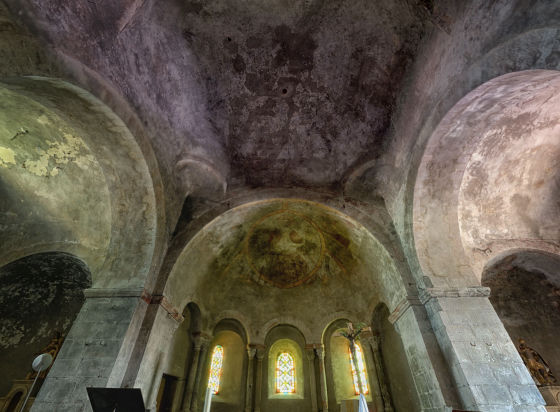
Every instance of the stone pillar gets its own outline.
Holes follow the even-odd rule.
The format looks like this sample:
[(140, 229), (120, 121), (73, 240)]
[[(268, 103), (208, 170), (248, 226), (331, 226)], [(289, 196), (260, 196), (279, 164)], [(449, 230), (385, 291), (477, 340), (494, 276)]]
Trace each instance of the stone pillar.
[[(197, 370), (195, 376), (191, 402), (190, 409), (191, 412), (198, 412), (199, 397), (201, 386), (201, 382), (205, 373), (206, 369), (205, 367), (206, 363), (207, 353), (208, 347), (210, 343), (210, 339), (205, 336), (201, 336), (201, 344), (200, 353), (198, 361), (198, 365)], [(204, 386), (204, 392), (206, 387)]]
[(451, 374), (435, 337), (424, 306), (418, 297), (407, 297), (400, 302), (388, 318), (389, 322), (393, 324), (396, 331), (400, 336), (412, 377), (422, 410), (438, 410), (461, 409), (457, 393), (453, 387)]
[(319, 360), (320, 385), (321, 391), (321, 410), (324, 412), (328, 412), (328, 400), (327, 383), (325, 365), (324, 361), (325, 353), (324, 347), (321, 343), (315, 350)]
[(422, 297), (439, 345), (450, 368), (463, 410), (500, 410), (512, 405), (519, 405), (525, 410), (544, 411), (544, 401), (489, 300), (489, 288), (481, 287), (471, 287), (456, 289), (441, 289), (435, 288), (427, 289)]
[(379, 412), (383, 412), (383, 398), (381, 394), (381, 388), (379, 385), (379, 379), (377, 376), (377, 372), (375, 362), (373, 358), (373, 350), (372, 345), (370, 341), (373, 337), (367, 336), (361, 338), (360, 341), (362, 344), (362, 348), (364, 352), (364, 357), (368, 374), (370, 390), (373, 403), (376, 411)]
[(260, 412), (262, 395), (263, 370), (263, 361), (265, 353), (266, 348), (260, 345), (256, 347), (257, 369), (255, 389), (255, 405), (254, 412)]
[(249, 345), (247, 349), (248, 359), (247, 365), (246, 384), (245, 410), (245, 412), (252, 412), (252, 405), (253, 383), (254, 379), (253, 378), (253, 372), (254, 366), (253, 361), (256, 353), (256, 349), (253, 345)]
[(385, 376), (380, 350), (379, 339), (377, 336), (371, 336), (367, 338), (367, 340), (370, 346), (373, 357), (373, 361), (376, 377), (376, 392), (374, 400), (377, 406), (381, 399), (381, 406), (383, 411), (388, 412), (392, 412), (393, 410), (390, 394), (388, 388), (388, 383)]
[(193, 395), (194, 386), (198, 368), (200, 353), (203, 339), (201, 335), (197, 335), (193, 337), (193, 354), (191, 364), (188, 375), (187, 379), (186, 388), (184, 393), (183, 400), (181, 407), (181, 411), (189, 411)]
[(308, 345), (305, 349), (308, 361), (308, 371), (309, 377), (311, 398), (312, 412), (318, 412), (317, 397), (317, 390), (315, 372), (315, 356), (314, 345)]
[(105, 387), (116, 364), (133, 318), (137, 312), (145, 312), (147, 304), (140, 300), (141, 290), (90, 290), (85, 291), (86, 299), (64, 342), (60, 351), (32, 406), (32, 411), (86, 410), (90, 404), (85, 387)]

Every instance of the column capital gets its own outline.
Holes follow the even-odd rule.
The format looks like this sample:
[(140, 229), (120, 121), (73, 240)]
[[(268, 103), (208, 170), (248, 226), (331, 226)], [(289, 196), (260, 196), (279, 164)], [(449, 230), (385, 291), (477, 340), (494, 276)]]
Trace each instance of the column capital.
[(254, 345), (256, 351), (256, 355), (257, 361), (261, 362), (263, 359), (266, 351), (266, 347), (263, 345), (258, 344)]
[(317, 356), (320, 360), (324, 360), (325, 354), (325, 352), (324, 345), (320, 344), (321, 345), (315, 345), (315, 351), (317, 355)]
[(208, 334), (198, 332), (193, 334), (193, 341), (195, 350), (199, 350), (203, 347), (205, 347), (209, 345), (212, 339)]
[(306, 355), (309, 361), (311, 361), (315, 359), (315, 353), (313, 345), (306, 345), (305, 350)]
[(369, 344), (374, 352), (375, 352), (379, 351), (380, 343), (380, 337), (376, 335), (370, 335), (365, 338), (366, 340)]
[(255, 359), (254, 358), (256, 354), (257, 350), (258, 349), (254, 346), (256, 345), (247, 345), (247, 352), (249, 360)]

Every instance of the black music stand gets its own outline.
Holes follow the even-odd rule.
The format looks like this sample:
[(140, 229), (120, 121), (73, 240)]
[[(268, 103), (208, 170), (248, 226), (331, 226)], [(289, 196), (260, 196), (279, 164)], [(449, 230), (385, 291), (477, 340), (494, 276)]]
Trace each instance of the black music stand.
[(136, 388), (86, 388), (92, 406), (93, 412), (146, 412), (141, 391), (140, 389)]

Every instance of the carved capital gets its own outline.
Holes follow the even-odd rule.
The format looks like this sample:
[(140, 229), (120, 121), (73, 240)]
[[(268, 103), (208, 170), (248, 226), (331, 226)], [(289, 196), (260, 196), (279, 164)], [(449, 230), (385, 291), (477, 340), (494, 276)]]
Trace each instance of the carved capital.
[(266, 347), (262, 345), (255, 345), (256, 353), (256, 357), (258, 362), (262, 362), (263, 359), (265, 355), (266, 349)]
[(253, 345), (248, 345), (247, 348), (248, 359), (251, 360), (253, 360), (256, 354), (257, 350), (255, 346)]
[(315, 358), (315, 352), (313, 347), (311, 346), (312, 347), (307, 347), (306, 346), (305, 351), (307, 358), (309, 361), (313, 361)]
[(320, 345), (316, 347), (315, 350), (316, 353), (318, 358), (322, 361), (324, 360), (325, 354), (324, 346), (322, 345)]
[(211, 341), (211, 337), (205, 334), (201, 333), (197, 333), (193, 334), (193, 341), (194, 349), (196, 350), (200, 350), (203, 348), (207, 348)]
[(378, 352), (379, 351), (380, 343), (380, 339), (379, 337), (375, 335), (371, 335), (366, 338), (369, 344), (374, 352)]

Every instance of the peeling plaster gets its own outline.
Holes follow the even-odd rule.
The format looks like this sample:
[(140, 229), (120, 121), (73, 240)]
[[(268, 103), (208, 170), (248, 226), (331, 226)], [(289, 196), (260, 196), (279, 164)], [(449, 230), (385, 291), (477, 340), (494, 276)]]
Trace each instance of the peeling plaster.
[(15, 153), (12, 149), (0, 146), (0, 166), (7, 167), (8, 167), (8, 164), (14, 164), (16, 163), (15, 158)]

